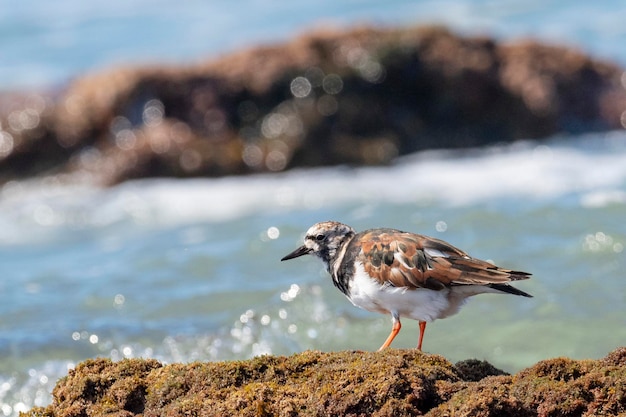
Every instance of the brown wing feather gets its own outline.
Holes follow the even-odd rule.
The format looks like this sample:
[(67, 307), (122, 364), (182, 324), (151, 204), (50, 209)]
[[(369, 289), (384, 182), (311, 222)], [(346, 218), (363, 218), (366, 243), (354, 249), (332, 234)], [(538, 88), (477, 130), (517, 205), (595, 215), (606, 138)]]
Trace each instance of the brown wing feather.
[(385, 283), (398, 287), (440, 289), (453, 285), (478, 285), (501, 284), (530, 277), (528, 273), (500, 268), (488, 262), (473, 258), (461, 250), (441, 240), (425, 236), (388, 229), (366, 231), (357, 237), (363, 249), (357, 257), (363, 264), (367, 273)]

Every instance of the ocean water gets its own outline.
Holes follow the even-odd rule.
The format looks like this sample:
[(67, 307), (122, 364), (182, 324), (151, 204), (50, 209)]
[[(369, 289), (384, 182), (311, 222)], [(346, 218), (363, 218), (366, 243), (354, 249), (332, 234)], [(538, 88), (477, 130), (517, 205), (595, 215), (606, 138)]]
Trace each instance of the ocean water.
[[(281, 263), (279, 259), (299, 245), (306, 228), (319, 220), (336, 219), (359, 229), (386, 226), (440, 237), (472, 254), (503, 266), (533, 273), (532, 279), (515, 284), (536, 297), (484, 295), (472, 299), (459, 315), (428, 325), (423, 349), (455, 361), (468, 358), (486, 359), (511, 373), (548, 357), (598, 358), (626, 342), (626, 288), (624, 282), (626, 267), (626, 133), (622, 131), (462, 151), (428, 151), (402, 158), (389, 167), (308, 169), (276, 174), (215, 179), (131, 181), (105, 190), (85, 185), (65, 185), (52, 178), (11, 182), (0, 188), (0, 414), (11, 417), (35, 405), (48, 405), (55, 382), (80, 360), (92, 357), (152, 357), (166, 362), (241, 359), (261, 354), (289, 354), (305, 350), (377, 349), (390, 331), (390, 318), (355, 308), (335, 289), (319, 261), (309, 257)], [(274, 2), (246, 0), (233, 7), (232, 2), (192, 0), (177, 4), (163, 1), (51, 2), (0, 0), (0, 89), (57, 88), (82, 73), (112, 66), (162, 62), (191, 62), (254, 43), (286, 39), (307, 28), (322, 25), (444, 23), (461, 32), (492, 34), (504, 39), (525, 36), (576, 45), (597, 56), (626, 64), (626, 6), (619, 2), (548, 1), (544, 2), (447, 0), (443, 1)], [(392, 347), (411, 348), (417, 343), (418, 324), (407, 319)]]
[(304, 0), (294, 3), (263, 0), (239, 0), (235, 5), (229, 0), (171, 2), (164, 0), (108, 0), (47, 2), (43, 0), (0, 0), (0, 89), (56, 87), (84, 73), (118, 65), (159, 63), (191, 63), (254, 44), (285, 40), (307, 29), (327, 26), (342, 27), (363, 23), (386, 25), (444, 24), (461, 33), (491, 35), (503, 39), (530, 37), (550, 42), (572, 45), (597, 56), (626, 64), (626, 53), (623, 46), (626, 42), (626, 3), (620, 0), (593, 2), (581, 0), (395, 0), (383, 2), (372, 0), (335, 1), (327, 0)]

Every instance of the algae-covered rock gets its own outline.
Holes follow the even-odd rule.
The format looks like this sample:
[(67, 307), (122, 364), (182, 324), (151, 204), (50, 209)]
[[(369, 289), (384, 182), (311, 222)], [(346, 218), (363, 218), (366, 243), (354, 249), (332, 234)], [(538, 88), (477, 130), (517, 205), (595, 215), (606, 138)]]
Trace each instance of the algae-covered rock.
[(437, 384), (442, 381), (455, 382), (460, 380), (453, 366), (442, 357), (413, 351), (390, 350), (383, 353), (343, 352), (336, 353), (306, 352), (288, 357), (263, 356), (245, 361), (162, 365), (152, 360), (125, 360), (115, 363), (105, 359), (87, 360), (60, 380), (53, 392), (54, 402), (48, 408), (32, 410), (29, 415), (69, 416), (138, 415), (150, 416), (217, 415), (259, 416), (332, 415), (378, 415), (399, 416), (421, 414), (440, 403)]
[(579, 361), (562, 358), (543, 361), (514, 375), (507, 375), (485, 362), (470, 360), (453, 365), (442, 357), (413, 350), (388, 349), (383, 352), (348, 352), (326, 353), (309, 351), (287, 357), (263, 356), (244, 361), (163, 365), (154, 360), (133, 359), (115, 362), (105, 359), (89, 360), (79, 365), (57, 384), (53, 392), (53, 404), (44, 408), (34, 408), (23, 416), (211, 416), (409, 416), (420, 415), (443, 416), (494, 416), (498, 415), (541, 416), (615, 415), (626, 411), (626, 348), (619, 348), (604, 359)]
[(582, 416), (621, 415), (626, 412), (626, 348), (619, 348), (601, 360), (574, 360), (566, 358), (557, 358), (543, 361), (512, 376), (487, 377), (458, 391), (446, 402), (441, 404), (430, 412), (430, 416), (496, 416), (500, 415), (529, 416)]
[(595, 60), (574, 49), (526, 41), (506, 43), (484, 37), (462, 37), (440, 27), (384, 28), (362, 27), (346, 30), (316, 30), (281, 44), (254, 47), (194, 65), (115, 68), (81, 76), (55, 94), (0, 94), (0, 181), (51, 172), (79, 173), (109, 184), (132, 178), (163, 176), (186, 177), (211, 176), (280, 171), (294, 167), (339, 164), (369, 165), (385, 164), (397, 156), (425, 149), (470, 147), (529, 138), (542, 138), (562, 132), (574, 133), (622, 128), (622, 116), (626, 103), (626, 91), (622, 84), (623, 69), (614, 64)]

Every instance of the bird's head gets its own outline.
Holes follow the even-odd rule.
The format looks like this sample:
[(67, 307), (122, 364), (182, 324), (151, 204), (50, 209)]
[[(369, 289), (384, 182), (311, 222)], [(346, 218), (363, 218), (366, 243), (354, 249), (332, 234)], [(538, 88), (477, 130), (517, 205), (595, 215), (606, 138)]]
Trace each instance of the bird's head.
[(342, 246), (347, 239), (355, 235), (355, 231), (350, 226), (334, 221), (327, 221), (318, 223), (308, 229), (304, 238), (304, 244), (281, 259), (283, 261), (291, 259), (308, 254), (314, 255), (322, 259), (325, 263), (328, 266), (336, 254), (338, 249)]

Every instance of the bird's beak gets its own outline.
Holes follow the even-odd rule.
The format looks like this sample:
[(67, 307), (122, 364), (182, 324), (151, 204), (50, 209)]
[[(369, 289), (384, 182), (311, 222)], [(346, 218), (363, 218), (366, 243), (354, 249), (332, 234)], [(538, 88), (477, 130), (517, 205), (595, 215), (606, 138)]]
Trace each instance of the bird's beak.
[(281, 261), (289, 260), (298, 257), (305, 255), (311, 252), (313, 250), (303, 245), (298, 248), (292, 252), (282, 258)]

